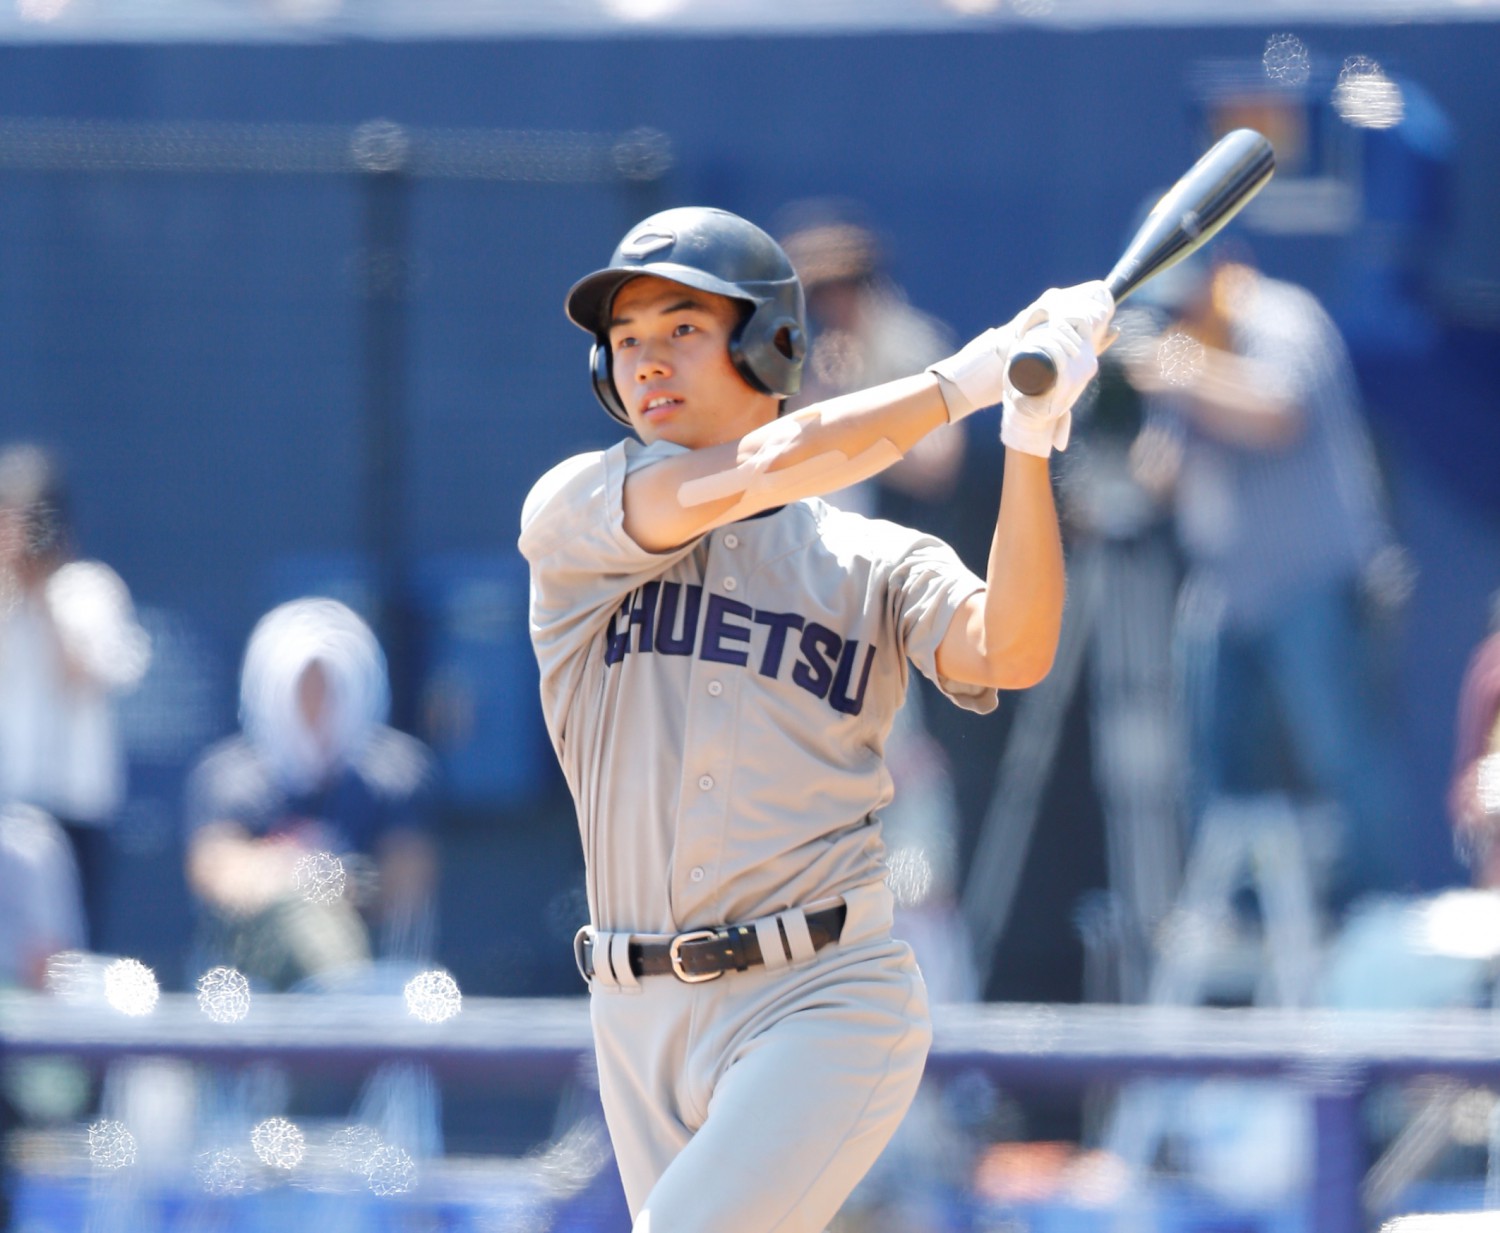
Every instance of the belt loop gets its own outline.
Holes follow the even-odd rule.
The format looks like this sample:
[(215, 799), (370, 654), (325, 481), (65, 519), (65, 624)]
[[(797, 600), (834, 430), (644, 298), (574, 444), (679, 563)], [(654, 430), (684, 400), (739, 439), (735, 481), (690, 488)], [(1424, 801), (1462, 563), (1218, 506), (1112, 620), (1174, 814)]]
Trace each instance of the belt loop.
[(617, 987), (624, 992), (640, 992), (639, 980), (630, 965), (629, 952), (630, 934), (626, 933), (609, 933), (608, 961)]
[(753, 922), (763, 962), (768, 971), (778, 971), (789, 967), (789, 962), (779, 926), (775, 917), (763, 917)]
[(591, 966), (593, 970), (592, 974), (591, 991), (607, 990), (613, 992), (619, 991), (621, 987), (611, 960), (611, 953), (615, 938), (620, 935), (609, 932), (595, 930), (592, 934)]
[(591, 949), (597, 944), (591, 925), (584, 925), (577, 930), (573, 939), (573, 955), (577, 969), (586, 984), (592, 986), (592, 980), (590, 974), (585, 965), (584, 954), (586, 944)]
[(813, 961), (816, 957), (816, 952), (811, 939), (803, 910), (799, 908), (793, 908), (778, 914), (775, 918), (784, 932), (787, 944), (791, 954), (791, 966), (798, 967), (803, 966)]
[(893, 921), (894, 900), (889, 885), (884, 881), (876, 881), (848, 890), (842, 895), (847, 910), (841, 937), (842, 944), (851, 945), (871, 937), (889, 935)]

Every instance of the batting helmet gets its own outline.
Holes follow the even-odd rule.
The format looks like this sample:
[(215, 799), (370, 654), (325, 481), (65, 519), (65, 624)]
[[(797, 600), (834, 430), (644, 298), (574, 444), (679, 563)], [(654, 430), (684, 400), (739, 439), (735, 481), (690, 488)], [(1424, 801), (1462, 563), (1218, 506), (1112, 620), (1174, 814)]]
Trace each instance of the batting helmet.
[(771, 236), (739, 216), (717, 209), (685, 206), (656, 214), (635, 225), (616, 249), (608, 266), (581, 279), (569, 291), (565, 308), (570, 319), (595, 337), (589, 364), (595, 394), (610, 416), (628, 426), (630, 421), (613, 380), (608, 328), (612, 300), (624, 282), (646, 273), (740, 302), (746, 309), (728, 344), (731, 361), (744, 380), (757, 391), (785, 396), (798, 392), (806, 349), (805, 307), (802, 286), (787, 256)]

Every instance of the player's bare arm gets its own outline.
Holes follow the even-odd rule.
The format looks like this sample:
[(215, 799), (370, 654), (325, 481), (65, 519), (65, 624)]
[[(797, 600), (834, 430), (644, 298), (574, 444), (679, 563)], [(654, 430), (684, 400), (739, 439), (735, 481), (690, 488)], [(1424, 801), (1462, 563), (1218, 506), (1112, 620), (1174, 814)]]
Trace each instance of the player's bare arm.
[(1028, 688), (1044, 678), (1052, 665), (1060, 633), (1065, 593), (1064, 558), (1047, 459), (1010, 449), (1006, 458), (1000, 510), (989, 554), (985, 588), (971, 596), (955, 616), (937, 652), (936, 663), (941, 675), (956, 681), (1002, 689)]
[(895, 462), (928, 433), (950, 421), (937, 377), (922, 374), (808, 407), (779, 419), (770, 407), (771, 418), (740, 437), (670, 458), (630, 475), (625, 488), (625, 530), (644, 548), (660, 551), (671, 548), (724, 523), (803, 498), (822, 495), (872, 477)]
[[(1007, 448), (1002, 495), (987, 567), (985, 588), (970, 598), (951, 623), (937, 653), (937, 669), (949, 679), (996, 688), (1024, 688), (1039, 682), (1051, 668), (1060, 632), (1065, 586), (1061, 541), (1048, 464), (1052, 450), (1065, 448), (1071, 431), (1071, 408), (1097, 371), (1097, 355), (1113, 341), (1110, 327), (1114, 306), (1111, 296), (1098, 283), (1049, 292), (1012, 325), (1016, 335), (1044, 341), (1058, 371), (1057, 383), (1046, 393), (1027, 397), (1008, 387), (1002, 411), (1001, 439)], [(1045, 338), (1028, 332), (1045, 327)]]
[[(1085, 307), (1046, 297), (1005, 327), (988, 331), (929, 372), (832, 399), (777, 419), (777, 400), (745, 386), (725, 357), (727, 342), (738, 323), (738, 311), (731, 302), (648, 276), (626, 283), (615, 296), (609, 335), (615, 386), (634, 427), (645, 440), (667, 439), (694, 449), (633, 474), (626, 483), (625, 527), (638, 544), (650, 550), (665, 551), (718, 526), (798, 499), (823, 495), (869, 478), (897, 462), (929, 432), (1004, 398), (1006, 361), (1011, 343), (1024, 328), (1045, 327), (1052, 312), (1109, 312), (1113, 304), (1092, 283), (1075, 297)], [(1086, 346), (1075, 329), (1068, 345), (1092, 353), (1098, 339)]]

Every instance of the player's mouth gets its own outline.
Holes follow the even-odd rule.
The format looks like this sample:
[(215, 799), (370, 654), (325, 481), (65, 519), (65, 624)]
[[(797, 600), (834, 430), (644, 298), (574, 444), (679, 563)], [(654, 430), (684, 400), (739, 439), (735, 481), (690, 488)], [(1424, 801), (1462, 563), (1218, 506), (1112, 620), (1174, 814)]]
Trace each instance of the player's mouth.
[(669, 417), (682, 405), (683, 400), (675, 395), (667, 394), (654, 394), (640, 404), (641, 417), (648, 422), (656, 422)]

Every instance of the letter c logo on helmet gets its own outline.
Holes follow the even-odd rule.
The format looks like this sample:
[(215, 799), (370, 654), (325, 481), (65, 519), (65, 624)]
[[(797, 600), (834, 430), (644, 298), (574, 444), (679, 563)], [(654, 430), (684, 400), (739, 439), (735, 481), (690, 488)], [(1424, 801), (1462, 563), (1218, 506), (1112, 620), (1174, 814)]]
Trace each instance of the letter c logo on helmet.
[(645, 273), (735, 300), (748, 309), (729, 343), (730, 359), (752, 389), (785, 397), (798, 392), (806, 349), (806, 326), (803, 290), (792, 264), (776, 241), (761, 229), (730, 212), (702, 207), (683, 207), (656, 214), (635, 225), (617, 247), (608, 266), (581, 279), (568, 291), (566, 315), (595, 338), (589, 362), (595, 395), (612, 418), (629, 427), (629, 417), (614, 384), (607, 327), (613, 299), (623, 283)]

